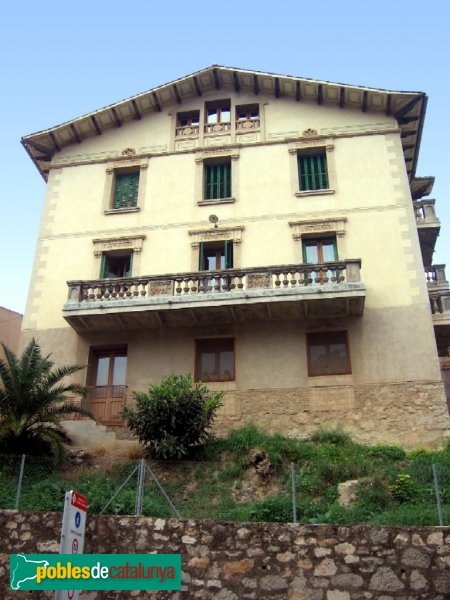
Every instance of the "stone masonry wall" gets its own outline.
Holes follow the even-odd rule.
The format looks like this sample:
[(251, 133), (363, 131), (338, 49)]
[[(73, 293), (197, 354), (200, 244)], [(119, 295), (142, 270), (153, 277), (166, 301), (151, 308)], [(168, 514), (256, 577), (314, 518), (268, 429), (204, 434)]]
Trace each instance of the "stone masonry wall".
[(450, 431), (450, 421), (443, 382), (402, 382), (398, 383), (344, 385), (258, 390), (241, 390), (225, 392), (224, 405), (214, 428), (221, 434), (248, 421), (256, 423), (272, 431), (278, 431), (291, 436), (304, 437), (322, 427), (330, 429), (340, 427), (358, 441), (364, 443), (399, 443), (408, 448), (417, 448), (419, 438), (422, 447), (437, 446)]
[[(107, 516), (88, 516), (85, 553), (182, 553), (183, 587), (181, 592), (81, 592), (81, 600), (141, 598), (188, 600), (447, 600), (450, 596), (450, 527), (422, 528), (317, 525), (303, 526), (290, 524), (217, 522)], [(0, 599), (7, 600), (54, 598), (51, 592), (13, 592), (9, 590), (9, 553), (39, 553), (58, 552), (61, 521), (61, 513), (31, 513), (0, 510), (0, 530), (2, 534), (0, 545)]]

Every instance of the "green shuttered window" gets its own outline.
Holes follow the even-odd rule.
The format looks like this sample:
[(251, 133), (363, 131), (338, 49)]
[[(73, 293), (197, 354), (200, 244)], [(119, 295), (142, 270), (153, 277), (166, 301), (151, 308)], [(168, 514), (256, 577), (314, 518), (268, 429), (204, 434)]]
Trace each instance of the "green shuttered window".
[(215, 164), (207, 164), (205, 167), (205, 199), (210, 200), (225, 198), (231, 198), (231, 162), (225, 162), (227, 163)]
[(137, 206), (139, 179), (139, 173), (117, 174), (116, 175), (113, 208), (116, 209), (133, 207)]
[(322, 189), (328, 189), (328, 181), (326, 161), (326, 156), (324, 152), (319, 154), (303, 155), (298, 155), (299, 181), (301, 191), (317, 190)]

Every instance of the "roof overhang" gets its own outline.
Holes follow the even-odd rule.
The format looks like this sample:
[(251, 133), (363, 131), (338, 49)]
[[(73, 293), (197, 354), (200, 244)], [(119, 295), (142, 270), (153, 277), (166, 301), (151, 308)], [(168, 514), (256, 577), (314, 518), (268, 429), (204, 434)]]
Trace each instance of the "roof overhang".
[(383, 113), (396, 119), (401, 130), (401, 137), (407, 172), (410, 180), (414, 179), (427, 101), (427, 96), (422, 92), (392, 91), (269, 73), (213, 65), (197, 72), (51, 128), (23, 137), (21, 141), (42, 176), (47, 179), (51, 161), (55, 153), (70, 145), (80, 143), (87, 138), (100, 135), (107, 130), (120, 127), (127, 122), (140, 119), (145, 115), (164, 110), (171, 106), (216, 90), (230, 90), (280, 98), (290, 98), (296, 102), (308, 101), (322, 105), (356, 109), (364, 112)]

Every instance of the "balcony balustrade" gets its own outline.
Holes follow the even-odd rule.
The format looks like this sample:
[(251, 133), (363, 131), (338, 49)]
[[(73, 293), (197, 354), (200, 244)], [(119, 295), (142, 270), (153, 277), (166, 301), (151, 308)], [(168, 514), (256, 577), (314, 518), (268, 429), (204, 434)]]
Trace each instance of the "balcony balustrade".
[(440, 222), (435, 213), (435, 200), (431, 199), (429, 200), (418, 200), (413, 202), (413, 204), (420, 243), (422, 256), (424, 265), (429, 266), (431, 263), (437, 238), (438, 238), (440, 229)]
[(436, 215), (435, 210), (435, 199), (425, 200), (417, 200), (413, 202), (414, 209), (415, 213), (416, 221), (418, 225), (440, 225), (440, 222)]
[[(321, 316), (344, 316), (350, 314), (362, 314), (366, 290), (360, 280), (360, 260), (347, 260), (315, 264), (302, 264), (169, 274), (165, 275), (84, 281), (68, 281), (69, 295), (63, 310), (64, 317), (77, 329), (90, 328), (86, 321), (94, 317), (105, 317), (114, 313), (122, 319), (122, 325), (133, 326), (128, 322), (130, 313), (146, 313), (159, 325), (205, 324), (222, 319), (237, 320), (241, 318), (267, 319), (268, 317), (278, 319)], [(304, 308), (299, 312), (298, 304)]]
[(198, 136), (199, 132), (199, 125), (197, 124), (198, 125), (193, 125), (177, 126), (176, 129), (176, 137), (197, 136)]

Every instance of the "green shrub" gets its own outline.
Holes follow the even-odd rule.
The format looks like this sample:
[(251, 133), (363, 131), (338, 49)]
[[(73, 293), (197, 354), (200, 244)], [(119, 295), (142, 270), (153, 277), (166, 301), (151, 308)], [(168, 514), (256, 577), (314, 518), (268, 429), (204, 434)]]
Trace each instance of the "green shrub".
[(395, 482), (389, 487), (391, 493), (393, 498), (397, 501), (401, 503), (410, 502), (408, 501), (412, 500), (416, 492), (416, 487), (410, 475), (406, 474), (399, 474), (396, 478)]
[(210, 392), (203, 384), (199, 383), (194, 385), (190, 375), (180, 375), (170, 374), (164, 378), (160, 384), (150, 386), (148, 392), (133, 392), (136, 405), (134, 409), (124, 408), (124, 415), (129, 429), (137, 435), (141, 443), (148, 448), (155, 457), (165, 459), (178, 459), (187, 454), (190, 448), (206, 441), (209, 435), (207, 431), (214, 419), (217, 411), (221, 404), (222, 392)]

